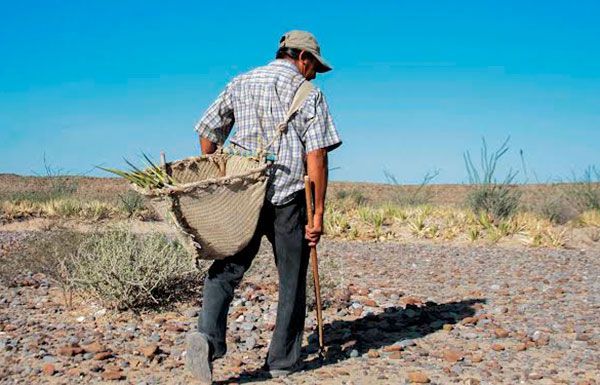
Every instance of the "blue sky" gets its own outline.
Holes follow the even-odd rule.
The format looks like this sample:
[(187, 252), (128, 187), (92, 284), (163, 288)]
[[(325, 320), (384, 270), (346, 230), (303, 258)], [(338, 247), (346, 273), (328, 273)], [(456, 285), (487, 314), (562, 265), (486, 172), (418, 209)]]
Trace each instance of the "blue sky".
[(523, 149), (528, 168), (542, 181), (568, 178), (591, 164), (600, 165), (600, 3), (596, 1), (493, 1), (263, 2), (95, 1), (0, 1), (0, 172), (27, 174), (42, 172), (44, 153), (51, 166), (75, 173), (87, 173), (96, 165), (124, 167), (123, 156), (134, 160), (142, 151), (156, 156), (163, 149), (170, 160), (195, 155), (199, 148), (193, 125), (231, 77), (272, 60), (280, 34), (291, 29), (307, 29), (316, 35), (335, 70), (316, 79), (327, 98), (345, 145), (331, 154), (332, 180), (384, 181), (384, 168), (406, 183), (418, 183), (427, 171), (439, 169), (438, 183), (460, 183), (468, 181), (461, 154), (468, 149), (477, 155), (483, 136), (493, 148), (510, 135), (510, 148), (500, 175), (509, 167), (519, 168), (518, 149)]

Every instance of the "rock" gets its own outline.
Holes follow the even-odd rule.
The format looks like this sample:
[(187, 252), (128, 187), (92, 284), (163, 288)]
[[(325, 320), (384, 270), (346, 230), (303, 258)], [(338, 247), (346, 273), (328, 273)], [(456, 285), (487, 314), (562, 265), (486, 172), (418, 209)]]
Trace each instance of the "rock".
[(45, 363), (42, 367), (42, 373), (49, 376), (52, 376), (56, 371), (54, 364), (50, 363)]
[(483, 355), (479, 353), (473, 353), (471, 357), (471, 362), (476, 363), (482, 362), (483, 358)]
[(575, 340), (578, 341), (589, 341), (591, 338), (590, 334), (579, 332), (580, 333), (576, 333)]
[(480, 380), (473, 378), (468, 378), (462, 383), (465, 385), (479, 385), (481, 384)]
[(402, 354), (401, 351), (393, 351), (388, 357), (388, 358), (393, 359), (400, 359), (402, 358)]
[(509, 336), (509, 332), (506, 330), (502, 328), (498, 328), (494, 329), (494, 334), (496, 337), (497, 338), (505, 338)]
[(83, 349), (79, 347), (74, 347), (64, 346), (58, 349), (58, 355), (66, 356), (69, 357), (74, 356), (80, 354), (81, 354), (85, 351)]
[(141, 348), (140, 351), (146, 358), (151, 359), (159, 352), (159, 348), (157, 344), (150, 344)]
[(533, 372), (526, 377), (531, 380), (539, 380), (543, 378), (543, 375), (539, 373)]
[(448, 331), (448, 332), (452, 330), (454, 327), (455, 326), (451, 324), (447, 324), (447, 323), (443, 325), (443, 329), (444, 331)]
[(349, 356), (352, 358), (355, 358), (359, 356), (359, 354), (358, 350), (354, 349), (353, 348), (350, 352)]
[(443, 350), (442, 356), (445, 361), (453, 363), (463, 360), (464, 356), (463, 352), (456, 350), (448, 349), (444, 351)]
[(101, 360), (106, 360), (112, 357), (114, 355), (110, 352), (106, 351), (104, 352), (100, 352), (95, 354), (93, 358), (96, 360), (103, 361)]
[(408, 381), (411, 383), (429, 383), (430, 381), (429, 377), (424, 373), (420, 371), (413, 371), (408, 373)]
[(168, 322), (167, 324), (166, 322), (165, 328), (167, 331), (176, 332), (182, 332), (186, 331), (187, 327), (183, 323), (179, 322)]
[(106, 351), (106, 348), (98, 342), (97, 341), (86, 345), (82, 345), (81, 348), (87, 353), (97, 353), (101, 352)]
[(518, 351), (523, 351), (527, 349), (527, 345), (524, 343), (519, 343), (515, 345), (515, 350)]
[(500, 344), (495, 343), (491, 345), (491, 349), (495, 351), (501, 351), (505, 350), (505, 348), (504, 346)]
[(472, 325), (476, 323), (477, 323), (478, 319), (477, 317), (465, 317), (461, 322), (462, 325)]
[(394, 352), (403, 350), (403, 347), (399, 345), (394, 344), (392, 345), (384, 346), (382, 350), (385, 352)]
[(368, 300), (364, 300), (363, 303), (365, 306), (372, 307), (377, 307), (377, 302), (371, 299), (366, 299)]
[(369, 358), (377, 358), (381, 355), (380, 354), (377, 350), (373, 349), (370, 349), (367, 354)]
[(121, 371), (117, 369), (109, 369), (111, 370), (106, 370), (103, 372), (101, 374), (102, 379), (109, 381), (113, 380), (120, 380), (124, 378), (125, 377)]

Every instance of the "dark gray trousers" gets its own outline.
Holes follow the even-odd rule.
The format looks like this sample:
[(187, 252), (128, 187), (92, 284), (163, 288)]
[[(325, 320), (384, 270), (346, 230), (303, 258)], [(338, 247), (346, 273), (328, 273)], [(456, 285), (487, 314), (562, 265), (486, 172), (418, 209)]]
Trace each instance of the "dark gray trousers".
[(228, 311), (235, 289), (250, 266), (259, 249), (262, 236), (266, 235), (272, 246), (279, 277), (279, 294), (276, 323), (267, 358), (268, 369), (289, 369), (299, 360), (306, 309), (306, 281), (309, 256), (309, 248), (305, 239), (306, 207), (304, 191), (298, 191), (289, 203), (277, 207), (266, 201), (262, 209), (256, 233), (247, 247), (237, 254), (222, 260), (215, 260), (209, 269), (205, 282), (203, 293), (203, 305), (197, 329), (207, 335), (211, 345), (213, 359), (221, 357), (226, 353), (226, 327)]

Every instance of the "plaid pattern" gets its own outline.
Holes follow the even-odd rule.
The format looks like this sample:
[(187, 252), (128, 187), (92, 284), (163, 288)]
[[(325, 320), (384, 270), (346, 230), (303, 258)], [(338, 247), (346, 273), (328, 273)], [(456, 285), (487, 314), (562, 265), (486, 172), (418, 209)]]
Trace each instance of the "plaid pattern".
[[(200, 136), (220, 145), (224, 144), (235, 122), (236, 129), (230, 141), (234, 148), (257, 152), (270, 143), (277, 132), (276, 126), (282, 122), (298, 88), (305, 79), (293, 64), (285, 60), (278, 59), (265, 66), (258, 68), (234, 78), (205, 113), (195, 127)], [(318, 149), (332, 150), (342, 144), (329, 111), (327, 103), (321, 91), (315, 88), (301, 107), (288, 124), (287, 129), (277, 141), (267, 150), (277, 154), (277, 159), (270, 171), (267, 197), (273, 204), (280, 205), (290, 200), (293, 193), (304, 188), (304, 161), (306, 153)]]

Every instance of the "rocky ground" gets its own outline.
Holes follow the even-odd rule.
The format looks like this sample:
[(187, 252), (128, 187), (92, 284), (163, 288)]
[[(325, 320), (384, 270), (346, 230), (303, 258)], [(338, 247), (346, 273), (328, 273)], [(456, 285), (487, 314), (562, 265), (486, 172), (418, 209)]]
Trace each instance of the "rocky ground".
[[(600, 329), (600, 256), (596, 250), (510, 248), (387, 243), (338, 242), (325, 240), (319, 249), (323, 273), (338, 280), (338, 289), (327, 298), (329, 306), (324, 310), (326, 353), (324, 361), (317, 358), (317, 340), (314, 312), (308, 314), (305, 339), (306, 369), (283, 379), (269, 379), (260, 371), (274, 324), (277, 295), (276, 275), (268, 248), (264, 247), (238, 291), (229, 312), (229, 355), (215, 363), (214, 376), (217, 383), (312, 384), (401, 384), (405, 383), (470, 384), (596, 384), (600, 375), (599, 333)], [(108, 311), (92, 301), (75, 298), (73, 309), (66, 309), (62, 292), (39, 273), (16, 277), (11, 284), (0, 287), (0, 384), (21, 384), (119, 383), (128, 384), (192, 384), (184, 369), (185, 333), (195, 328), (198, 300), (181, 301), (171, 309), (139, 313)], [(33, 235), (0, 232), (0, 255)]]

